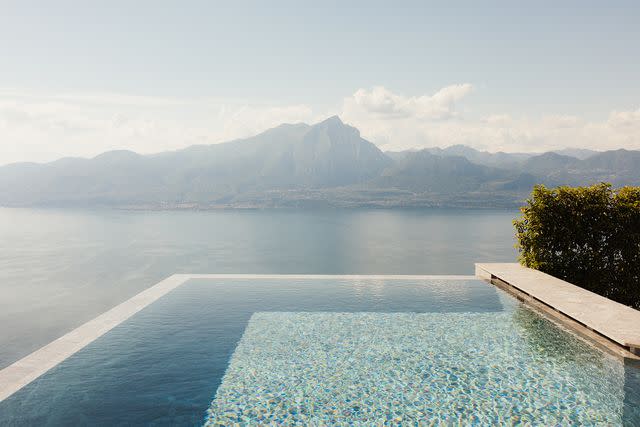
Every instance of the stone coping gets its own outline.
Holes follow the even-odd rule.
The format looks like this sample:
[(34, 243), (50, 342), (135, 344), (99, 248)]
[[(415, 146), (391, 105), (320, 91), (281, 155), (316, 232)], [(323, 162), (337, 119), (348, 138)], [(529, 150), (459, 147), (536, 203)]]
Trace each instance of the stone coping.
[(0, 402), (7, 398), (43, 374), (152, 303), (171, 291), (192, 279), (277, 280), (427, 280), (471, 280), (479, 278), (472, 275), (314, 275), (292, 274), (175, 274), (152, 286), (113, 308), (1, 370), (0, 371)]
[(522, 266), (516, 263), (476, 263), (476, 276), (489, 280), (498, 279), (539, 301), (566, 316), (625, 348), (636, 355), (640, 354), (640, 311), (614, 301), (542, 272)]

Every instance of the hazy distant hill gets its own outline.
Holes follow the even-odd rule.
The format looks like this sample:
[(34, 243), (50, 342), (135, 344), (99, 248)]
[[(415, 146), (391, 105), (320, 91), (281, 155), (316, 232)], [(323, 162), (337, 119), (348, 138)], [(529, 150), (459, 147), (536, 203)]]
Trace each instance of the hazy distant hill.
[(551, 152), (539, 154), (481, 152), (465, 146), (385, 153), (361, 137), (358, 130), (345, 124), (336, 116), (314, 125), (300, 124), (284, 124), (253, 137), (221, 144), (193, 146), (182, 150), (151, 155), (141, 155), (127, 151), (110, 151), (91, 159), (67, 158), (46, 164), (22, 163), (0, 167), (0, 206), (108, 206), (138, 208), (180, 208), (312, 206), (514, 206), (520, 203), (535, 183), (576, 185), (608, 181), (616, 185), (640, 185), (640, 151), (617, 150), (599, 153), (581, 149), (576, 152), (581, 158)]
[(401, 159), (396, 161), (394, 165), (386, 169), (379, 178), (373, 181), (371, 185), (383, 188), (392, 187), (424, 192), (439, 192), (443, 193), (450, 192), (475, 191), (482, 187), (485, 183), (508, 176), (509, 172), (473, 163), (461, 156), (441, 156), (432, 154), (427, 150), (408, 153)]
[(462, 145), (454, 145), (443, 149), (439, 148), (431, 148), (427, 149), (430, 153), (442, 156), (461, 156), (474, 163), (495, 167), (506, 167), (510, 168), (515, 167), (522, 161), (532, 156), (534, 154), (526, 153), (508, 153), (502, 152), (492, 153), (484, 151), (480, 151), (470, 147)]
[(576, 160), (571, 162), (564, 168), (558, 170), (550, 174), (550, 181), (563, 184), (578, 185), (583, 183), (606, 182), (612, 182), (615, 186), (634, 185), (640, 185), (640, 151), (632, 151), (621, 149), (595, 154), (583, 160)]
[(562, 155), (573, 157), (578, 159), (583, 160), (596, 154), (600, 153), (599, 151), (595, 151), (587, 149), (573, 148), (567, 148), (560, 150), (554, 150), (555, 153)]
[(539, 176), (549, 178), (559, 171), (565, 171), (569, 168), (576, 165), (580, 162), (578, 159), (553, 152), (548, 152), (543, 154), (531, 157), (524, 161), (521, 168), (529, 173)]
[[(530, 158), (543, 153), (515, 153), (499, 152), (493, 153), (484, 151), (480, 151), (464, 145), (453, 145), (446, 148), (427, 148), (425, 150), (433, 154), (444, 156), (462, 156), (474, 163), (490, 166), (513, 169), (521, 167), (524, 161)], [(561, 155), (573, 157), (581, 160), (590, 157), (600, 152), (586, 149), (578, 149), (566, 148), (568, 149), (556, 150), (551, 152)], [(407, 150), (408, 151), (385, 152), (391, 157), (396, 160), (401, 159), (413, 152), (418, 150)]]

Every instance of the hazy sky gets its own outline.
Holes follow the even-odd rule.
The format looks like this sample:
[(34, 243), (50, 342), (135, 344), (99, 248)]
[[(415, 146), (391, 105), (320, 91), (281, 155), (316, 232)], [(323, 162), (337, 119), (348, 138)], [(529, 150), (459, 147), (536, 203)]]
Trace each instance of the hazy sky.
[(144, 153), (175, 149), (197, 143), (214, 143), (251, 135), (282, 122), (314, 122), (336, 113), (385, 150), (464, 143), (483, 150), (534, 151), (567, 147), (640, 149), (640, 2), (571, 1), (535, 2), (478, 2), (326, 1), (322, 2), (108, 1), (0, 1), (0, 164), (18, 161), (47, 161), (63, 156), (91, 156), (110, 149), (128, 149)]

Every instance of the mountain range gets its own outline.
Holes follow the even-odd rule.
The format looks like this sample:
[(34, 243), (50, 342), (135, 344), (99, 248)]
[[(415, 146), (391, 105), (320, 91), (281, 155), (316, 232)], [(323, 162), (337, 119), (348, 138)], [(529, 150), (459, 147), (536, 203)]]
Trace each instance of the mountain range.
[(0, 167), (0, 206), (104, 206), (136, 209), (302, 207), (327, 206), (423, 207), (432, 206), (468, 207), (514, 207), (520, 205), (537, 182), (549, 185), (586, 185), (603, 181), (610, 182), (615, 186), (640, 185), (640, 151), (619, 150), (600, 152), (573, 149), (539, 154), (525, 153), (488, 153), (461, 145), (386, 153), (362, 137), (357, 129), (345, 124), (336, 116), (315, 124), (283, 124), (253, 137), (219, 144), (192, 146), (181, 150), (144, 156), (130, 151), (110, 151), (91, 159), (66, 158), (46, 164), (18, 163)]

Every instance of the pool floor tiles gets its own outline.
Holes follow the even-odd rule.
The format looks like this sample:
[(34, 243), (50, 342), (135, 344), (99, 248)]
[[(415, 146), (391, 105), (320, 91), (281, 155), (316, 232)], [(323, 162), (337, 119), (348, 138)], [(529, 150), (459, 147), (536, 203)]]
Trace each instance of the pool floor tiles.
[(283, 424), (314, 425), (413, 425), (417, 423), (509, 424), (518, 422), (549, 425), (584, 424), (620, 425), (630, 409), (625, 407), (625, 368), (618, 360), (597, 350), (526, 309), (516, 307), (514, 312), (470, 313), (396, 313), (260, 312), (253, 314), (232, 358), (208, 412), (206, 426)]

